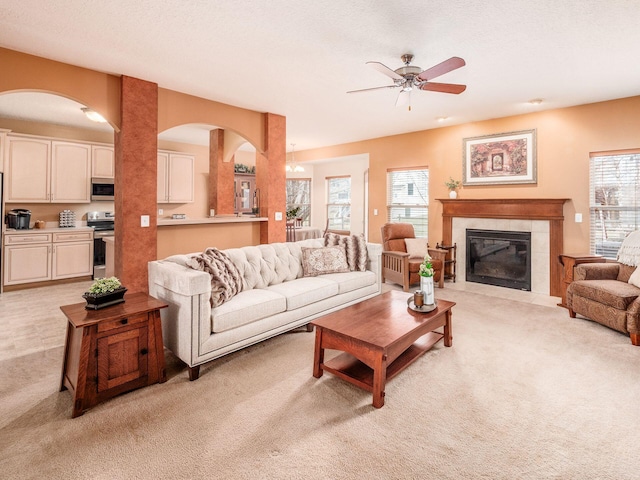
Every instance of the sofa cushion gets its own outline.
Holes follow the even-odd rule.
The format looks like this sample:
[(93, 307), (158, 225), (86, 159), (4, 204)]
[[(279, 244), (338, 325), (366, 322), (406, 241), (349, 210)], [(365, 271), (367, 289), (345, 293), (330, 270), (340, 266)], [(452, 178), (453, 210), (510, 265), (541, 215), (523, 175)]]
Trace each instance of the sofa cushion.
[(327, 233), (324, 238), (324, 242), (325, 246), (341, 245), (345, 247), (345, 251), (350, 271), (365, 271), (367, 266), (368, 256), (366, 241), (363, 234), (355, 235), (342, 235), (331, 233)]
[(330, 247), (312, 248), (302, 248), (302, 264), (304, 276), (315, 276), (323, 274), (349, 271), (349, 267), (347, 263), (345, 250), (343, 246), (328, 246)]
[(212, 332), (217, 333), (239, 327), (285, 311), (287, 306), (286, 298), (277, 292), (266, 289), (253, 289), (239, 293), (231, 300), (211, 310), (211, 328)]
[(578, 296), (588, 298), (592, 300), (619, 310), (627, 310), (627, 308), (640, 294), (640, 289), (628, 283), (622, 282), (615, 280), (582, 280), (572, 282), (569, 286), (573, 296)]
[(406, 250), (409, 255), (409, 259), (418, 259), (422, 261), (428, 253), (427, 239), (421, 238), (406, 238), (405, 240)]
[(372, 285), (376, 283), (376, 275), (370, 271), (364, 272), (351, 272), (328, 274), (316, 278), (325, 279), (337, 283), (338, 289), (338, 293), (342, 294)]
[(270, 286), (268, 290), (277, 293), (285, 298), (288, 311), (297, 309), (335, 295), (339, 293), (339, 289), (337, 284), (321, 277), (304, 277), (292, 281)]
[(629, 280), (633, 273), (636, 271), (637, 267), (623, 264), (620, 264), (619, 267), (617, 280), (620, 281), (625, 282), (629, 282)]

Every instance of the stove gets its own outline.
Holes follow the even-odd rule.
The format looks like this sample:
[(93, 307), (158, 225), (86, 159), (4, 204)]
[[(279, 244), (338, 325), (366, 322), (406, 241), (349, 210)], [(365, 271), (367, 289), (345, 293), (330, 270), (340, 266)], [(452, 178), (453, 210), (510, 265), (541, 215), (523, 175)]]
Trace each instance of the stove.
[(113, 212), (99, 211), (87, 212), (87, 226), (94, 228), (94, 246), (93, 279), (105, 278), (105, 260), (106, 246), (102, 239), (106, 237), (114, 237), (114, 223), (115, 217)]

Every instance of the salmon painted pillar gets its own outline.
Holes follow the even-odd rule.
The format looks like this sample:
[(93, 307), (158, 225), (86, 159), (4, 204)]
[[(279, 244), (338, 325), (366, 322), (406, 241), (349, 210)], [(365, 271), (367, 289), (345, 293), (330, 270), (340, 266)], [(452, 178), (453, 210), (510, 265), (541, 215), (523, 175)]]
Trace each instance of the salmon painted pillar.
[[(115, 273), (129, 292), (148, 292), (148, 276), (147, 263), (152, 260), (156, 260), (157, 252), (157, 145), (158, 123), (158, 88), (157, 84), (122, 75), (121, 80), (121, 130), (115, 134), (115, 260), (114, 265)], [(149, 227), (141, 227), (142, 216), (149, 216)]]
[(209, 174), (208, 189), (209, 209), (215, 209), (216, 214), (233, 214), (235, 209), (234, 182), (234, 165), (233, 156), (229, 162), (223, 162), (224, 154), (224, 129), (216, 129), (210, 131), (209, 154)]
[[(260, 243), (284, 242), (286, 238), (286, 174), (285, 170), (286, 164), (286, 117), (265, 112), (264, 116), (265, 124), (265, 150), (263, 154), (256, 152), (256, 185), (260, 192), (260, 216), (268, 218), (268, 222), (261, 222), (260, 233)], [(280, 220), (275, 219), (276, 213), (280, 213)]]

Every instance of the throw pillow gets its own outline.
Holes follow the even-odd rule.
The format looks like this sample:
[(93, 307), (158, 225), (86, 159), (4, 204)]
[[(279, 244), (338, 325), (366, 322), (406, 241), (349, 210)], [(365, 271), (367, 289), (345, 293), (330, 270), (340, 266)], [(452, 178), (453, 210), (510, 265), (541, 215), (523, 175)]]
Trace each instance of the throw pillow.
[(406, 249), (410, 259), (423, 259), (428, 253), (427, 241), (423, 238), (406, 238), (405, 241)]
[(635, 271), (633, 272), (628, 281), (628, 283), (640, 288), (640, 267), (637, 267)]
[(368, 256), (366, 241), (363, 234), (357, 235), (341, 235), (333, 233), (327, 233), (324, 238), (325, 246), (342, 245), (345, 247), (346, 256), (350, 271), (365, 271), (367, 266)]
[(209, 273), (211, 280), (211, 293), (210, 302), (212, 309), (229, 300), (244, 288), (243, 279), (242, 275), (238, 269), (226, 253), (215, 248), (208, 248), (201, 254), (195, 255), (186, 262), (185, 265), (195, 270), (203, 271)]
[(330, 247), (312, 248), (302, 247), (302, 263), (304, 276), (315, 276), (324, 274), (346, 272), (350, 271), (347, 263), (345, 250), (343, 246), (328, 246)]

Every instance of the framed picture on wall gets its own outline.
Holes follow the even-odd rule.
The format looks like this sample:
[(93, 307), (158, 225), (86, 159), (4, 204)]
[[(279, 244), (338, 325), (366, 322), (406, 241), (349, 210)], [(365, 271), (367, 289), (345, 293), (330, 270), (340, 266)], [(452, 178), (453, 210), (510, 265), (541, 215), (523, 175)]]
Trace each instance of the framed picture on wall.
[(467, 138), (463, 139), (463, 185), (529, 184), (537, 182), (536, 137), (536, 129)]

